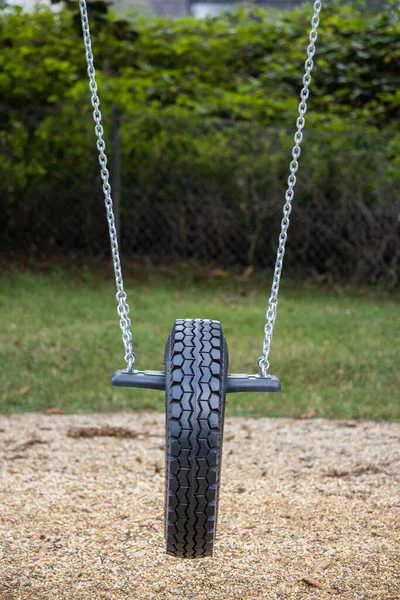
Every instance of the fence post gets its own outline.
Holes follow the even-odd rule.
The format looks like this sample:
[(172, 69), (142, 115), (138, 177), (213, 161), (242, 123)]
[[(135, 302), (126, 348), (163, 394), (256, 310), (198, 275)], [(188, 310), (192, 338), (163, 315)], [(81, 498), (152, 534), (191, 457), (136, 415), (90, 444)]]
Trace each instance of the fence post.
[(120, 247), (121, 239), (121, 154), (120, 131), (120, 112), (118, 104), (113, 104), (112, 111), (112, 177), (113, 199), (115, 222), (118, 244)]

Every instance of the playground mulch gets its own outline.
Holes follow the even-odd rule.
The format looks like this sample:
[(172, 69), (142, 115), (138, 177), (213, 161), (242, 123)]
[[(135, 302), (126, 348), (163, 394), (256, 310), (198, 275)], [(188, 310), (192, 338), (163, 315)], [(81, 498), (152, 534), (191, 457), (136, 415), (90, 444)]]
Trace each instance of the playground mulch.
[(154, 413), (86, 415), (31, 414), (0, 417), (0, 546), (0, 598), (6, 600), (115, 600), (125, 599), (224, 600), (258, 599), (283, 600), (322, 600), (337, 596), (342, 600), (398, 600), (400, 596), (400, 555), (399, 551), (400, 515), (400, 424), (345, 421), (229, 418), (226, 424), (218, 534), (214, 558), (186, 562), (164, 555), (164, 486), (163, 415)]

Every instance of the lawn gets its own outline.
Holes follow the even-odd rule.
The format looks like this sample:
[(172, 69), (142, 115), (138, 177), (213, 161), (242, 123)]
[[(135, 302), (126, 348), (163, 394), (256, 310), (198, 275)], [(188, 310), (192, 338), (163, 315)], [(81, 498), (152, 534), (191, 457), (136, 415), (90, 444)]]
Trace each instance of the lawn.
[[(117, 318), (114, 287), (109, 269), (87, 267), (73, 271), (53, 267), (39, 271), (8, 271), (0, 282), (0, 349), (2, 366), (0, 412), (44, 411), (56, 407), (67, 412), (163, 409), (163, 393), (155, 391), (112, 388), (109, 383), (112, 371), (123, 367), (123, 350)], [(277, 322), (271, 355), (271, 372), (281, 378), (283, 391), (279, 394), (233, 394), (228, 396), (228, 413), (239, 415), (298, 416), (302, 414), (344, 418), (400, 419), (400, 320), (398, 296), (369, 290), (349, 290), (283, 281)], [(221, 272), (209, 273), (199, 270), (156, 269), (130, 264), (126, 280), (138, 368), (162, 370), (164, 345), (175, 318), (200, 317), (221, 320), (228, 342), (230, 355), (230, 372), (255, 372), (261, 345), (270, 279), (253, 276), (244, 281)]]

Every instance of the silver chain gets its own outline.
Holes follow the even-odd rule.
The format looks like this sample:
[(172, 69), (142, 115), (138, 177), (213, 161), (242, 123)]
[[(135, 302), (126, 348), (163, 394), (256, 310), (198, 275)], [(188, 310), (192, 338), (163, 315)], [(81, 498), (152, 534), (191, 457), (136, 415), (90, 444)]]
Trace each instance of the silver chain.
[[(300, 93), (299, 116), (296, 121), (297, 129), (294, 138), (295, 144), (292, 150), (292, 160), (290, 164), (290, 174), (287, 181), (288, 185), (285, 196), (285, 200), (272, 286), (266, 316), (267, 320), (264, 331), (265, 335), (262, 348), (262, 355), (257, 362), (262, 376), (266, 376), (269, 366), (269, 355), (277, 312), (278, 296), (288, 231), (296, 181), (296, 175), (299, 165), (298, 161), (301, 151), (300, 147), (303, 137), (302, 131), (305, 125), (305, 115), (307, 111), (307, 103), (316, 42), (318, 34), (319, 16), (322, 6), (322, 1), (315, 1), (313, 5), (314, 13), (311, 22), (312, 27), (309, 36), (309, 44), (307, 48), (307, 59), (305, 63), (305, 73), (303, 77), (303, 87)], [(127, 364), (127, 370), (131, 372), (135, 359), (132, 344), (131, 323), (129, 316), (129, 306), (127, 302), (127, 295), (124, 289), (123, 282), (111, 192), (103, 132), (101, 121), (100, 102), (98, 95), (87, 10), (86, 0), (79, 0), (79, 2), (89, 81), (97, 141), (97, 147), (99, 154), (100, 172), (103, 183), (103, 190), (107, 217), (117, 292), (116, 296), (118, 304), (117, 311), (120, 317), (120, 324), (125, 352), (125, 360)]]
[(135, 356), (132, 345), (131, 322), (129, 316), (129, 306), (127, 302), (127, 295), (124, 289), (115, 221), (111, 191), (111, 187), (109, 181), (109, 172), (107, 168), (107, 157), (105, 151), (106, 146), (103, 137), (103, 128), (101, 123), (102, 117), (100, 110), (100, 101), (97, 93), (97, 89), (91, 39), (88, 18), (86, 0), (79, 0), (82, 28), (87, 64), (87, 70), (89, 81), (89, 86), (91, 93), (91, 101), (93, 108), (93, 117), (95, 124), (95, 131), (97, 138), (97, 147), (99, 154), (100, 172), (103, 184), (103, 189), (109, 232), (115, 277), (117, 292), (116, 296), (118, 305), (117, 310), (120, 320), (120, 324), (125, 352), (125, 360), (127, 364), (127, 371), (131, 371), (135, 360)]
[(313, 66), (313, 59), (315, 52), (315, 46), (318, 35), (317, 30), (319, 23), (319, 16), (322, 6), (322, 1), (315, 1), (313, 5), (313, 16), (311, 22), (311, 30), (309, 36), (309, 44), (307, 48), (307, 59), (305, 63), (305, 73), (303, 77), (303, 87), (300, 93), (300, 103), (298, 107), (299, 115), (296, 122), (297, 130), (294, 136), (295, 145), (292, 150), (292, 160), (290, 163), (290, 174), (287, 181), (288, 185), (285, 196), (285, 203), (283, 209), (283, 218), (281, 222), (281, 228), (272, 284), (271, 293), (268, 304), (268, 309), (266, 313), (266, 324), (264, 330), (265, 335), (262, 347), (262, 355), (257, 362), (260, 369), (260, 374), (265, 377), (269, 368), (269, 355), (277, 313), (278, 297), (279, 289), (288, 230), (290, 221), (289, 218), (292, 208), (292, 202), (294, 198), (294, 190), (296, 183), (296, 175), (299, 165), (298, 161), (301, 151), (300, 147), (303, 137), (302, 131), (305, 125), (305, 115), (307, 111), (307, 100), (309, 96), (309, 88), (311, 81), (311, 73)]

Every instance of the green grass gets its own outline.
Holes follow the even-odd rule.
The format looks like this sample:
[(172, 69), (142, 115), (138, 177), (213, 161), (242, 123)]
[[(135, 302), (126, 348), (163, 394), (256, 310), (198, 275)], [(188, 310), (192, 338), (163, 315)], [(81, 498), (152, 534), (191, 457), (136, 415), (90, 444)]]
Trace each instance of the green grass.
[[(111, 372), (123, 366), (123, 351), (117, 320), (113, 282), (109, 273), (74, 272), (53, 268), (47, 273), (15, 272), (3, 277), (0, 287), (1, 412), (42, 411), (50, 407), (60, 407), (64, 412), (163, 409), (163, 394), (155, 391), (112, 388), (109, 384)], [(324, 289), (313, 285), (284, 282), (271, 356), (272, 373), (280, 377), (283, 389), (281, 394), (233, 394), (228, 397), (228, 413), (239, 415), (296, 416), (305, 411), (316, 411), (319, 415), (344, 418), (400, 419), (399, 357), (400, 353), (400, 319), (398, 298), (381, 293)], [(261, 344), (270, 277), (265, 283), (254, 278), (244, 283), (232, 277), (222, 281), (172, 270), (159, 271), (137, 267), (126, 277), (138, 368), (162, 369), (164, 345), (175, 318), (190, 317), (214, 318), (221, 321), (229, 344), (230, 372), (255, 372)]]

